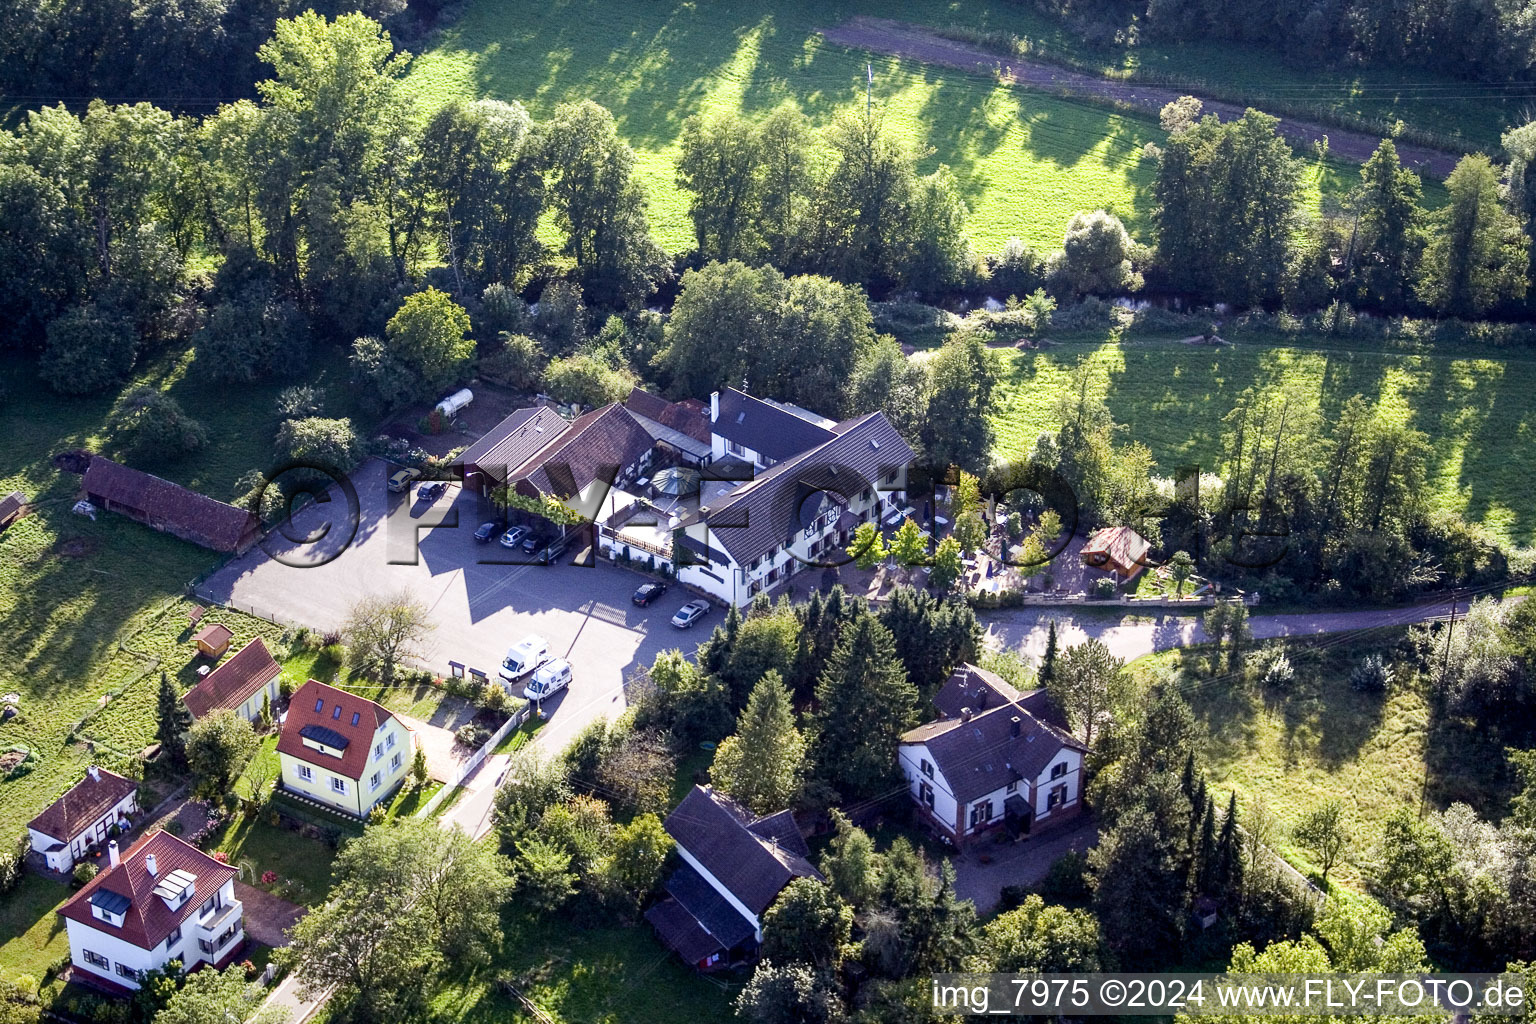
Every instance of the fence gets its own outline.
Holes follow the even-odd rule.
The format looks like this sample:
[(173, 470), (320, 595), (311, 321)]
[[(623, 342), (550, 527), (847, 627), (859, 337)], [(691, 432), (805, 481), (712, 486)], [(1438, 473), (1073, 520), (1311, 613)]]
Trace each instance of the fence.
[(434, 813), (438, 808), (484, 761), (507, 736), (521, 726), (531, 713), (532, 702), (528, 702), (511, 715), (474, 754), (461, 765), (437, 792), (420, 808), (415, 812), (414, 817), (427, 817)]

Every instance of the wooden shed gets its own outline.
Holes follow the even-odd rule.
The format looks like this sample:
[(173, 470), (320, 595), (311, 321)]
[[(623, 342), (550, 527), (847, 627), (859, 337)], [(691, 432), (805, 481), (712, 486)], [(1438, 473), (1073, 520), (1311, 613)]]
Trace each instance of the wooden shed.
[(1126, 526), (1118, 526), (1098, 530), (1091, 534), (1081, 552), (1082, 563), (1087, 567), (1113, 572), (1123, 580), (1131, 579), (1147, 566), (1147, 556), (1150, 550), (1150, 543), (1131, 528)]
[(220, 623), (211, 623), (196, 634), (193, 639), (200, 653), (205, 656), (216, 659), (223, 656), (229, 648), (232, 638), (232, 631), (226, 626)]

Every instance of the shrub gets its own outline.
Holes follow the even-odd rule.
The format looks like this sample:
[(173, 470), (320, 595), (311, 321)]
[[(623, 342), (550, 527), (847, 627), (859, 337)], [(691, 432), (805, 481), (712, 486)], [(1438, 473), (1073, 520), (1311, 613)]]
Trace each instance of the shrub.
[(1276, 653), (1263, 672), (1262, 679), (1263, 685), (1267, 688), (1280, 691), (1288, 690), (1295, 681), (1295, 671), (1291, 662), (1284, 652), (1280, 651)]
[(276, 412), (281, 419), (317, 417), (324, 411), (325, 389), (310, 385), (299, 385), (286, 388), (279, 393), (276, 403)]
[(65, 394), (86, 394), (100, 391), (118, 382), (132, 369), (136, 357), (137, 341), (132, 326), (125, 318), (91, 303), (68, 310), (49, 324), (45, 349), (39, 365), (39, 372), (44, 381), (56, 391)]
[(470, 750), (475, 750), (484, 745), (490, 739), (491, 731), (486, 726), (478, 722), (472, 721), (459, 728), (454, 735), (456, 743)]
[(275, 884), (278, 880), (278, 875), (273, 870), (266, 870), (261, 876), (260, 880), (262, 885), (270, 886)]
[(1112, 599), (1116, 593), (1116, 582), (1108, 577), (1094, 580), (1092, 587), (1092, 597), (1099, 599)]
[(279, 452), (288, 458), (316, 466), (343, 471), (350, 468), (357, 460), (361, 452), (361, 444), (350, 419), (328, 419), (316, 417), (286, 420), (278, 430), (276, 441)]
[(208, 432), (200, 422), (187, 416), (176, 401), (154, 387), (134, 387), (124, 395), (113, 412), (107, 424), (108, 433), (118, 445), (128, 452), (144, 457), (170, 458), (200, 449), (208, 443)]
[(482, 358), (479, 369), (482, 377), (521, 390), (532, 390), (538, 386), (543, 376), (547, 361), (537, 342), (527, 335), (503, 333), (501, 346)]
[(1049, 903), (1074, 905), (1086, 903), (1091, 894), (1087, 876), (1088, 863), (1086, 856), (1074, 850), (1064, 854), (1052, 863), (1046, 875), (1034, 890)]
[(74, 881), (79, 886), (84, 886), (94, 879), (99, 871), (99, 867), (92, 861), (83, 861), (75, 865), (73, 872)]
[(24, 874), (26, 853), (29, 847), (28, 838), (24, 834), (0, 850), (0, 894), (8, 892), (18, 884)]
[(368, 814), (368, 821), (369, 825), (374, 826), (382, 825), (387, 819), (388, 815), (387, 808), (381, 803), (371, 808)]
[(1349, 675), (1349, 682), (1352, 688), (1361, 693), (1383, 693), (1392, 683), (1394, 672), (1380, 653), (1366, 655), (1354, 668)]

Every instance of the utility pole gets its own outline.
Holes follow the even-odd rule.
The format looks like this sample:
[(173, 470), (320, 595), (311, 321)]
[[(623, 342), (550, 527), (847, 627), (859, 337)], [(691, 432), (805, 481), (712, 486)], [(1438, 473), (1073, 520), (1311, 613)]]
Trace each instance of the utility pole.
[(869, 121), (872, 115), (872, 86), (873, 80), (872, 63), (866, 63), (867, 78), (866, 97), (866, 121)]

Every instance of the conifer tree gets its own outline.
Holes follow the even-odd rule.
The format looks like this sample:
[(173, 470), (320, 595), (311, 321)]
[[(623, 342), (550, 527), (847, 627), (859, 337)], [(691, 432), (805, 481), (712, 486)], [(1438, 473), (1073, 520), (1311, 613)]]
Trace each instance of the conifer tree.
[(817, 775), (845, 799), (869, 796), (883, 789), (897, 771), (897, 750), (900, 734), (916, 722), (917, 693), (899, 659), (891, 633), (867, 610), (846, 624), (816, 690), (818, 708), (813, 749)]
[(717, 786), (758, 814), (768, 814), (791, 806), (800, 793), (806, 744), (796, 727), (790, 693), (777, 672), (769, 671), (754, 686), (737, 724), (737, 732), (719, 743), (710, 771), (711, 777)]
[(162, 670), (157, 699), (157, 738), (162, 748), (177, 764), (185, 760), (185, 733), (191, 722), (191, 718), (167, 673)]

